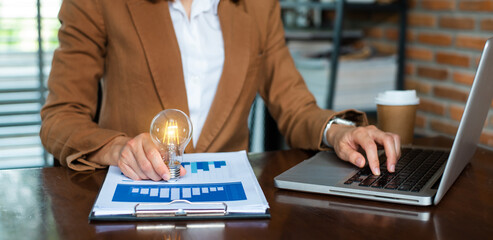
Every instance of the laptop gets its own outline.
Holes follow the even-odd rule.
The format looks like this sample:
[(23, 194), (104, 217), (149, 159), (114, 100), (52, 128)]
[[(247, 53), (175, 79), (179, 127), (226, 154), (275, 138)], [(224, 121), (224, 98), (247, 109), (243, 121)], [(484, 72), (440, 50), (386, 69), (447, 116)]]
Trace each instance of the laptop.
[(380, 156), (381, 168), (381, 176), (372, 175), (368, 167), (360, 169), (347, 162), (340, 160), (334, 152), (320, 152), (274, 178), (276, 188), (303, 191), (397, 203), (424, 206), (437, 205), (471, 159), (476, 149), (483, 126), (493, 99), (493, 47), (493, 37), (486, 41), (476, 74), (456, 136), (451, 149), (416, 147), (409, 147), (403, 148), (401, 156), (397, 164), (395, 173), (387, 173), (385, 165), (385, 155), (382, 151)]

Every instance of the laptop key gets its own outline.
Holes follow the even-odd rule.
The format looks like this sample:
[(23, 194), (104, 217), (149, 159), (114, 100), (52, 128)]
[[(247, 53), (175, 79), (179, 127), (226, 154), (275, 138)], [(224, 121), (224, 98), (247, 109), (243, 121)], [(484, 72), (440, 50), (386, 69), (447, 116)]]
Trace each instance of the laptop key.
[(403, 185), (399, 187), (398, 186), (398, 190), (403, 191), (407, 191), (411, 190), (412, 186), (413, 185), (407, 185), (405, 184)]
[(383, 188), (388, 182), (386, 178), (384, 177), (382, 177), (380, 178), (373, 183), (372, 183), (371, 187), (378, 188)]
[(398, 187), (398, 185), (392, 184), (390, 184), (390, 183), (386, 185), (385, 188), (386, 189), (397, 189)]
[[(362, 176), (361, 177), (360, 172), (358, 172), (346, 181), (344, 184), (351, 184), (352, 182), (360, 182), (364, 180), (366, 176)], [(348, 182), (349, 182), (350, 181), (351, 183), (345, 183)]]
[(378, 176), (372, 175), (368, 177), (359, 184), (359, 186), (369, 186), (374, 182), (377, 180)]
[(372, 174), (370, 168), (364, 167), (366, 168), (361, 169), (358, 173), (359, 175), (364, 176), (368, 176)]

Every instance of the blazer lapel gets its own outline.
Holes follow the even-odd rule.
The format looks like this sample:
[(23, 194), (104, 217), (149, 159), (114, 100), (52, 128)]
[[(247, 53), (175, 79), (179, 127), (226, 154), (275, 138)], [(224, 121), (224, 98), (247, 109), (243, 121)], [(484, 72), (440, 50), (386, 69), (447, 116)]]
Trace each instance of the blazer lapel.
[(228, 0), (221, 0), (218, 8), (218, 12), (224, 41), (225, 57), (222, 75), (218, 87), (217, 92), (200, 136), (198, 140), (196, 148), (197, 152), (205, 152), (222, 128), (232, 111), (237, 99), (240, 95), (246, 76), (250, 55), (250, 17), (243, 11), (241, 6), (235, 4)]
[[(149, 67), (156, 90), (160, 98), (163, 109), (168, 109), (173, 108), (182, 110), (189, 116), (188, 105), (179, 47), (175, 34), (167, 2), (162, 0), (155, 4), (145, 0), (130, 0), (127, 4), (129, 10), (134, 24), (137, 31), (147, 59)], [(186, 148), (186, 152), (194, 152), (193, 145), (191, 141)]]

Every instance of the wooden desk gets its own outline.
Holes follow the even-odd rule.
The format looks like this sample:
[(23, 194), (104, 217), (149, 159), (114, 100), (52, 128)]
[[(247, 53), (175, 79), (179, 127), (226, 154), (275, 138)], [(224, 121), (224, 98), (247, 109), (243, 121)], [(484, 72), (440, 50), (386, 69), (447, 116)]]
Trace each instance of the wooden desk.
[[(175, 222), (119, 222), (89, 223), (87, 219), (106, 173), (106, 170), (84, 173), (76, 172), (60, 167), (37, 169), (0, 170), (0, 239), (199, 239), (339, 239), (344, 238), (399, 239), (490, 239), (493, 235), (493, 152), (479, 148), (471, 162), (438, 206), (426, 207), (407, 206), (332, 196), (280, 190), (274, 187), (273, 178), (304, 159), (308, 158), (312, 153), (296, 150), (272, 152), (251, 155), (250, 160), (271, 208), (272, 219), (268, 220), (189, 221)], [(451, 141), (443, 138), (434, 138), (419, 141), (423, 145), (449, 146)]]

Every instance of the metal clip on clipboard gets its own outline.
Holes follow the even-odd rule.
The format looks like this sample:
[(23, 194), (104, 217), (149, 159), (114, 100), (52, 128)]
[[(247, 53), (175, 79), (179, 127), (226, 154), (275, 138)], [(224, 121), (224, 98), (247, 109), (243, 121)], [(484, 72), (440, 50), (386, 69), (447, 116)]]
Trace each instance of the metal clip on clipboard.
[(175, 200), (168, 203), (139, 203), (135, 205), (134, 210), (134, 215), (137, 217), (166, 217), (189, 216), (224, 216), (228, 214), (227, 209), (227, 204), (223, 202), (219, 202), (207, 203), (199, 202), (193, 203), (189, 201), (185, 200)]

